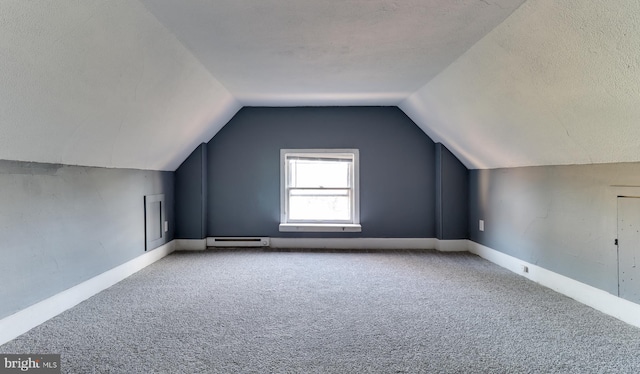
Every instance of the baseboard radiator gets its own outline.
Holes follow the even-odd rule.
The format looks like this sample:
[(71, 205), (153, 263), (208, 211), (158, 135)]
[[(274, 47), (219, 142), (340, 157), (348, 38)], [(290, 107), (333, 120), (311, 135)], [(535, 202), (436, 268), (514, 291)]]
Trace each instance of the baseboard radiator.
[(269, 237), (209, 237), (206, 242), (208, 247), (268, 247), (270, 243)]

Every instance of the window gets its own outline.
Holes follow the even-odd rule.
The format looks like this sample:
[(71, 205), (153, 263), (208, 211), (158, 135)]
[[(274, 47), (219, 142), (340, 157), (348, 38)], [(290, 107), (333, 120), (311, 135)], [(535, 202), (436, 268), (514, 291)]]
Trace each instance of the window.
[(282, 149), (281, 154), (281, 221), (279, 231), (362, 231), (359, 223), (358, 158), (358, 149), (322, 149), (302, 150)]

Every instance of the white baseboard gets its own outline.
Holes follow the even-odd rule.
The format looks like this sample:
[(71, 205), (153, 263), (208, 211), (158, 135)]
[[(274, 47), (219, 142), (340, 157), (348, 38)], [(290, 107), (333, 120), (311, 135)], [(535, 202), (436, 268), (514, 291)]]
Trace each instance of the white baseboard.
[(270, 238), (270, 248), (293, 249), (297, 248), (308, 249), (404, 249), (435, 249), (435, 239), (431, 238)]
[(378, 249), (382, 250), (405, 249), (434, 249), (445, 252), (468, 251), (468, 240), (441, 240), (434, 238), (270, 238), (270, 248), (293, 249), (297, 248), (308, 249)]
[[(469, 240), (468, 247), (470, 252), (478, 255), (498, 265), (562, 294), (604, 313), (614, 317), (633, 326), (640, 327), (640, 305), (621, 298), (602, 290), (567, 277), (538, 266), (516, 258)], [(523, 272), (522, 266), (529, 268), (527, 273)]]
[[(467, 240), (440, 240), (431, 238), (271, 238), (271, 247), (276, 248), (358, 249), (436, 249), (440, 251), (462, 251), (467, 250), (511, 271), (576, 300), (595, 309), (619, 319), (633, 326), (640, 327), (640, 305), (615, 296), (604, 291), (471, 241)], [(138, 271), (166, 256), (178, 248), (185, 250), (197, 250), (206, 249), (206, 240), (175, 240), (62, 292), (0, 320), (0, 345), (9, 341), (133, 274)], [(528, 267), (528, 273), (522, 273), (522, 266)]]
[(175, 250), (179, 251), (186, 250), (184, 251), (202, 250), (206, 250), (207, 246), (206, 239), (175, 239)]
[(435, 239), (435, 249), (442, 252), (464, 252), (468, 251), (468, 245), (469, 241), (465, 239), (459, 240), (443, 240)]
[(112, 269), (48, 298), (0, 320), (0, 346), (74, 306), (117, 283), (149, 265), (157, 261), (173, 252), (175, 243), (172, 241), (161, 246)]

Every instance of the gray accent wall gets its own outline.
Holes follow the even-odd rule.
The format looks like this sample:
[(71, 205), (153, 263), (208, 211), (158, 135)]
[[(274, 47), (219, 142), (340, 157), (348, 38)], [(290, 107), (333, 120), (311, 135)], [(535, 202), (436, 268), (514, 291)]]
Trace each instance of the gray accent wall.
[(202, 143), (180, 166), (175, 172), (176, 212), (176, 237), (182, 239), (202, 239), (206, 237), (207, 201), (207, 187), (208, 183), (207, 172), (207, 143)]
[[(469, 231), (471, 240), (507, 254), (617, 295), (617, 247), (613, 244), (617, 234), (617, 196), (640, 196), (640, 163), (532, 167), (488, 170), (474, 170), (470, 172), (470, 202)], [(478, 222), (482, 218), (485, 222), (485, 232), (479, 232)]]
[(0, 161), (0, 308), (0, 318), (5, 317), (135, 258), (145, 253), (144, 195), (165, 194), (166, 218), (169, 222), (169, 231), (166, 236), (166, 241), (172, 240), (174, 235), (174, 173), (125, 169), (111, 169), (9, 161)]
[(436, 238), (445, 240), (462, 239), (468, 239), (468, 222), (469, 170), (442, 144), (438, 142), (435, 146), (436, 182)]
[[(403, 237), (412, 238), (435, 237), (435, 150), (433, 141), (396, 107), (311, 107), (279, 108), (245, 107), (208, 143), (208, 209), (207, 236), (327, 237)], [(280, 215), (280, 149), (293, 149), (299, 148), (358, 148), (360, 155), (360, 196), (362, 233), (283, 233), (278, 230)]]

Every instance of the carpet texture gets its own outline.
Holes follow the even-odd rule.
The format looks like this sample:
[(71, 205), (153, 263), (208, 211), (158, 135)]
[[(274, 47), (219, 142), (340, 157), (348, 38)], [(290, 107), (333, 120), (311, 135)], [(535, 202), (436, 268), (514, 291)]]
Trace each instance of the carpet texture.
[(428, 251), (363, 252), (275, 252), (252, 250), (227, 250), (175, 253), (1, 347), (0, 353), (60, 353), (64, 373), (640, 373), (640, 330), (507, 271), (472, 254)]

